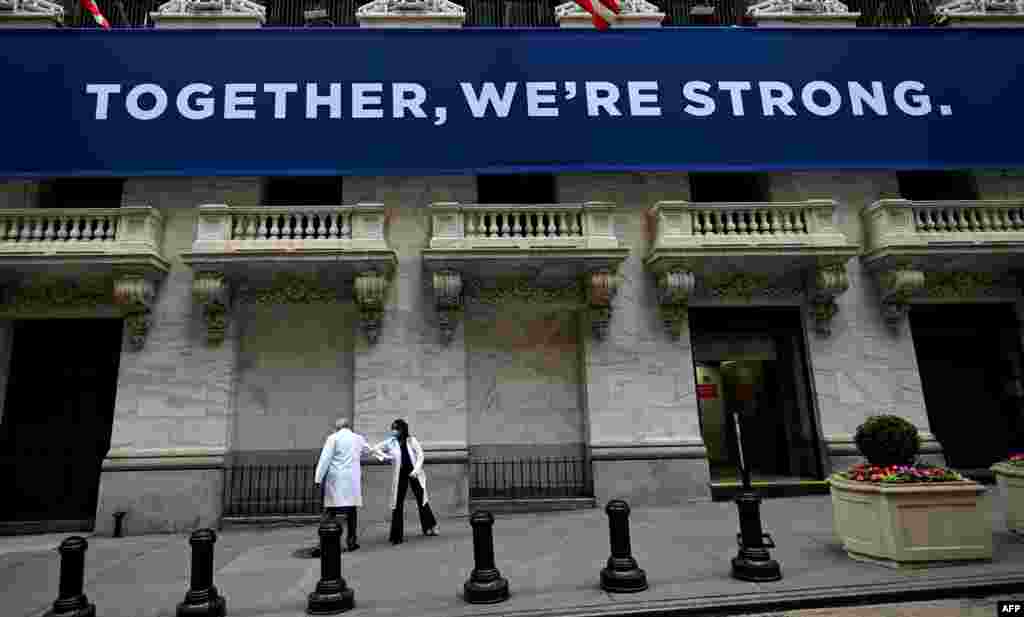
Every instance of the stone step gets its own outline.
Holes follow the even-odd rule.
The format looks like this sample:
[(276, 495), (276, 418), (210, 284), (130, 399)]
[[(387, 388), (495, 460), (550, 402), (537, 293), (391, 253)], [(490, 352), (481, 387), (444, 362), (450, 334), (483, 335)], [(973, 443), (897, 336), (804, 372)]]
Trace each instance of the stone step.
[(491, 499), (471, 499), (469, 506), (470, 511), (481, 510), (486, 510), (496, 513), (517, 513), (542, 512), (583, 509), (596, 507), (596, 499), (592, 497), (564, 497), (560, 498)]

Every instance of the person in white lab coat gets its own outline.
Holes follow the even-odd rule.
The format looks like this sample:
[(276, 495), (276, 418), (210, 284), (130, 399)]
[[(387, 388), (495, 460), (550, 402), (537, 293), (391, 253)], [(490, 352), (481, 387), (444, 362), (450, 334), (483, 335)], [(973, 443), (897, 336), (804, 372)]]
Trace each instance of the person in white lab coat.
[(352, 551), (359, 549), (357, 541), (357, 508), (362, 506), (361, 479), (361, 456), (365, 453), (373, 454), (380, 460), (385, 460), (385, 455), (368, 444), (364, 437), (351, 431), (349, 419), (341, 418), (336, 423), (337, 431), (327, 437), (321, 452), (315, 475), (315, 482), (318, 488), (324, 484), (324, 507), (332, 518), (339, 511), (346, 515), (347, 525), (347, 550)]
[(410, 434), (408, 425), (403, 419), (398, 419), (391, 425), (391, 437), (373, 447), (393, 463), (393, 477), (391, 497), (392, 518), (389, 538), (392, 544), (401, 544), (404, 540), (404, 503), (408, 488), (411, 488), (417, 502), (422, 530), (424, 534), (430, 536), (437, 535), (437, 522), (430, 508), (426, 491), (426, 479), (423, 470), (424, 454), (418, 440)]

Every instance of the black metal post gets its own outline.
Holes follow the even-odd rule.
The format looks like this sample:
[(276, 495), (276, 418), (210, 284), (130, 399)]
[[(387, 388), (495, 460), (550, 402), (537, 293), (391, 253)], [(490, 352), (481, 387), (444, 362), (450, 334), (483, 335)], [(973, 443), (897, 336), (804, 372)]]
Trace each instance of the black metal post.
[(220, 595), (213, 583), (214, 566), (213, 568), (214, 546), (216, 539), (216, 533), (213, 529), (205, 528), (194, 531), (189, 538), (191, 553), (190, 589), (186, 593), (184, 601), (177, 606), (176, 617), (224, 617), (226, 612), (226, 599)]
[(768, 582), (782, 579), (780, 564), (771, 558), (768, 549), (776, 547), (769, 534), (764, 533), (760, 515), (761, 496), (751, 486), (749, 466), (745, 460), (741, 433), (739, 413), (734, 410), (733, 414), (736, 431), (737, 443), (743, 481), (743, 489), (734, 499), (737, 505), (740, 531), (737, 535), (739, 550), (737, 556), (732, 559), (732, 576), (739, 580), (755, 582)]
[(127, 512), (122, 511), (118, 511), (113, 514), (114, 521), (113, 538), (119, 538), (123, 537), (123, 520)]
[(47, 613), (47, 617), (95, 617), (96, 613), (94, 604), (89, 603), (83, 592), (84, 580), (84, 559), (88, 544), (85, 539), (79, 536), (72, 536), (63, 540), (58, 549), (61, 560), (58, 599), (54, 602), (52, 610)]
[(354, 608), (354, 591), (348, 587), (341, 575), (341, 539), (342, 527), (334, 518), (322, 521), (318, 529), (321, 549), (321, 579), (317, 583), (315, 591), (308, 596), (307, 613), (313, 615), (336, 615)]
[(469, 579), (464, 585), (464, 597), (467, 602), (477, 604), (488, 604), (497, 603), (507, 600), (510, 595), (508, 581), (502, 577), (495, 565), (493, 538), (494, 517), (490, 512), (481, 510), (473, 513), (469, 521), (473, 530), (474, 568)]
[(601, 588), (606, 591), (620, 593), (640, 592), (648, 588), (645, 571), (639, 568), (637, 563), (631, 554), (631, 550), (628, 519), (630, 511), (628, 504), (621, 500), (610, 500), (605, 510), (608, 515), (611, 553), (605, 568), (601, 570), (600, 583)]

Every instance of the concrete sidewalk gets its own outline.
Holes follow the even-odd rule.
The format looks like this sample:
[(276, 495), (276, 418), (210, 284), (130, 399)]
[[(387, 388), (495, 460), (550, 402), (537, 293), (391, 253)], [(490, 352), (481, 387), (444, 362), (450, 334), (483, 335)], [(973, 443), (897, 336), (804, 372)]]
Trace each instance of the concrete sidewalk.
[[(736, 612), (1004, 593), (1024, 598), (1024, 541), (1006, 531), (1001, 500), (993, 488), (994, 561), (919, 570), (897, 570), (850, 560), (832, 534), (831, 502), (828, 496), (766, 500), (762, 507), (765, 526), (779, 547), (771, 553), (782, 565), (784, 580), (773, 583), (746, 583), (730, 579), (730, 560), (736, 553), (737, 518), (734, 503), (698, 503), (668, 508), (635, 509), (631, 516), (632, 553), (647, 573), (651, 589), (638, 594), (612, 595), (598, 589), (598, 574), (609, 555), (607, 519), (602, 509), (543, 514), (501, 515), (494, 528), (497, 566), (510, 583), (512, 598), (501, 605), (469, 606), (459, 596), (472, 567), (472, 534), (466, 518), (442, 520), (439, 537), (426, 538), (407, 528), (407, 543), (393, 548), (387, 541), (386, 525), (366, 525), (360, 535), (361, 551), (343, 555), (343, 576), (355, 591), (356, 607), (349, 615), (440, 617), (481, 615), (560, 616)], [(316, 543), (315, 526), (224, 530), (217, 542), (215, 583), (227, 600), (228, 615), (260, 617), (297, 617), (305, 614), (306, 598), (319, 577), (319, 561), (297, 557), (295, 553)], [(86, 561), (86, 592), (101, 617), (170, 617), (187, 590), (190, 558), (186, 535), (91, 539)], [(45, 611), (56, 597), (60, 561), (54, 549), (64, 536), (0, 538), (0, 603), (4, 616), (35, 617)]]

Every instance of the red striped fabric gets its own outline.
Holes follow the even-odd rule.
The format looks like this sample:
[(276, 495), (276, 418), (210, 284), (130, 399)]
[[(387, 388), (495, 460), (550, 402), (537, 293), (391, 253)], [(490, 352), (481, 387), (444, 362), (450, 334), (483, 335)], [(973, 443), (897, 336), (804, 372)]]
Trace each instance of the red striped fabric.
[(105, 29), (110, 29), (110, 25), (107, 19), (104, 17), (95, 1), (96, 0), (80, 0), (81, 6), (87, 11), (92, 14), (96, 23)]
[(592, 20), (595, 27), (599, 30), (607, 30), (614, 21), (616, 15), (621, 11), (617, 0), (574, 0), (579, 6), (592, 15)]

